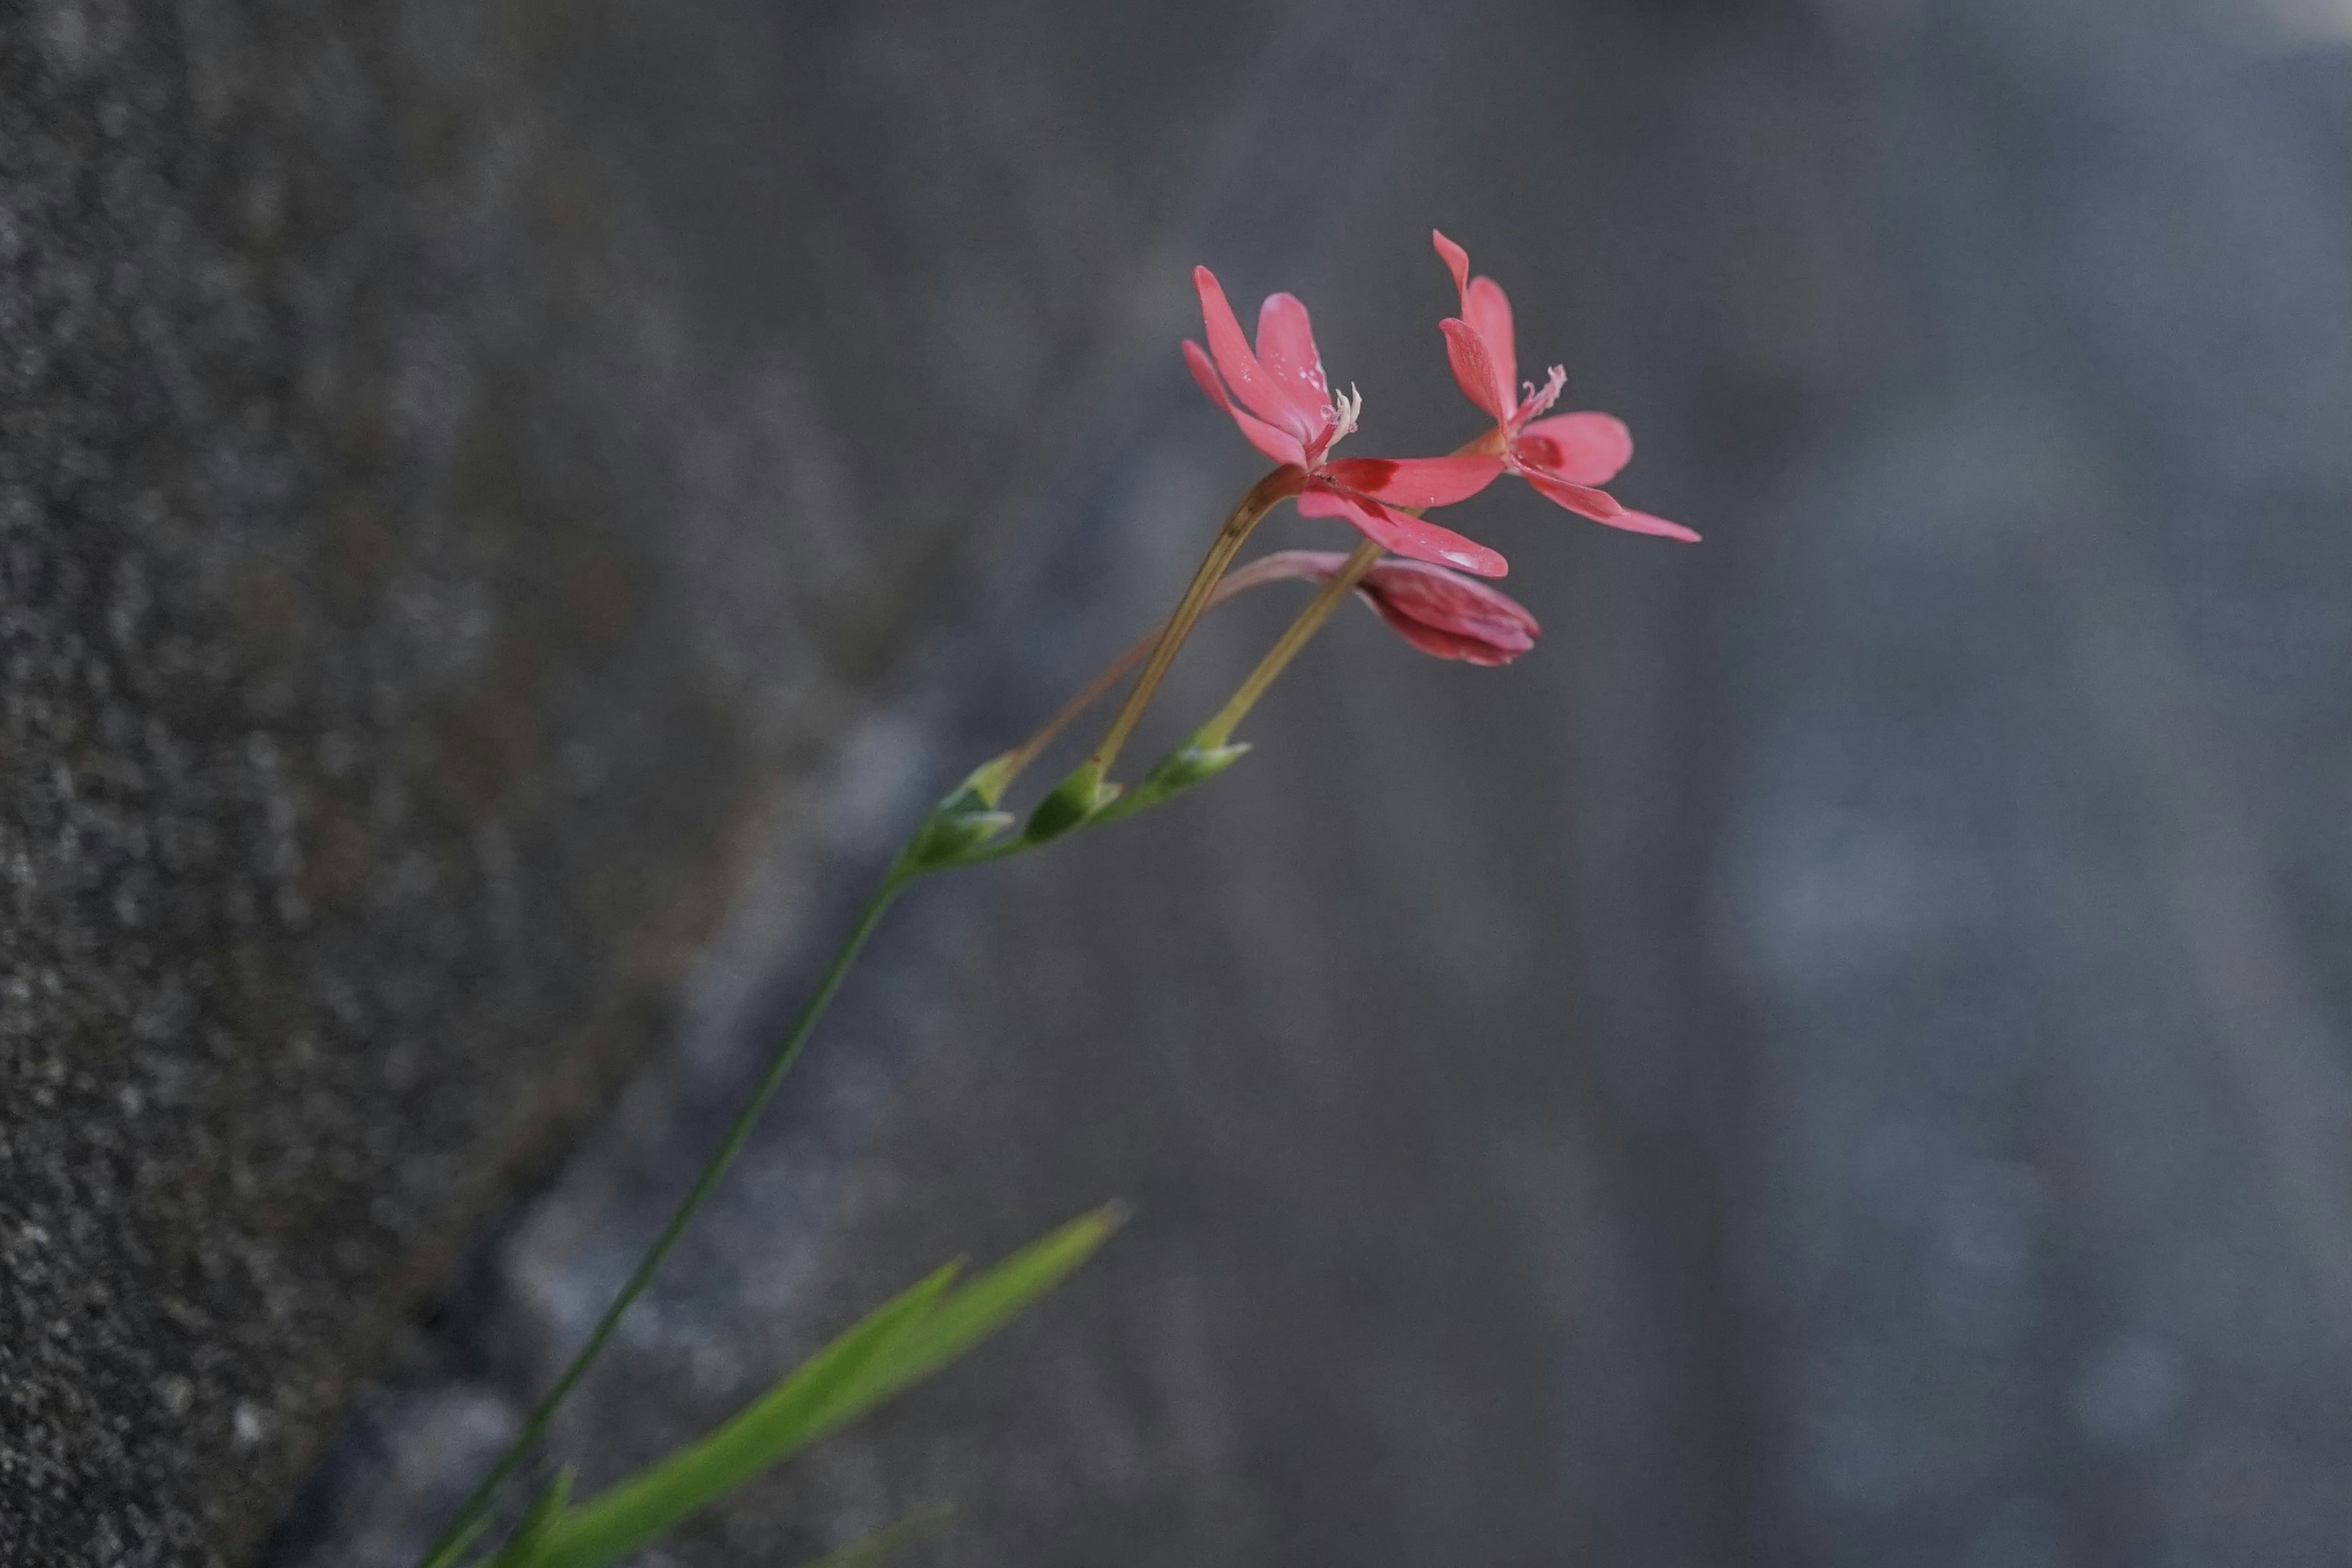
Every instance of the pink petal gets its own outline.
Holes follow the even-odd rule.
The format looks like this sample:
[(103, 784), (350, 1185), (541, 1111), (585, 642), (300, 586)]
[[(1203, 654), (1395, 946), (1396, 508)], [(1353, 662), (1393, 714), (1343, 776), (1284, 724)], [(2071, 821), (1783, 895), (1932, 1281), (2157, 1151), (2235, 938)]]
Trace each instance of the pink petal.
[(1287, 395), (1260, 364), (1253, 352), (1217, 279), (1206, 267), (1195, 267), (1194, 280), (1202, 306), (1209, 349), (1223, 377), (1239, 401), (1262, 419), (1287, 430), (1302, 443), (1316, 435), (1317, 424), (1302, 424)]
[(1604, 491), (1556, 479), (1530, 471), (1523, 475), (1538, 492), (1560, 506), (1595, 521), (1612, 521), (1623, 514), (1624, 509)]
[(1433, 229), (1433, 240), (1435, 250), (1449, 268), (1464, 302), (1466, 313), (1469, 266), (1466, 251), (1438, 230)]
[(1503, 289), (1490, 278), (1479, 277), (1471, 280), (1464, 295), (1465, 318), (1483, 340), (1507, 405), (1516, 407), (1518, 393), (1516, 367), (1515, 333), (1511, 308)]
[[(1376, 564), (1365, 576), (1360, 590), (1390, 624), (1412, 638), (1411, 626), (1467, 647), (1447, 647), (1441, 656), (1470, 658), (1482, 663), (1502, 663), (1533, 647), (1540, 627), (1525, 607), (1489, 585), (1443, 568), (1415, 561), (1387, 559)], [(1442, 651), (1412, 638), (1430, 652)]]
[(1500, 381), (1480, 334), (1468, 322), (1450, 317), (1440, 323), (1446, 339), (1449, 363), (1460, 388), (1472, 402), (1499, 422), (1507, 420), (1513, 407), (1513, 401)]
[(1639, 533), (1664, 537), (1685, 542), (1698, 542), (1702, 538), (1696, 531), (1678, 523), (1650, 514), (1624, 508), (1615, 516), (1599, 520), (1611, 526)]
[(1297, 498), (1298, 511), (1305, 517), (1343, 519), (1384, 548), (1410, 558), (1454, 566), (1485, 576), (1502, 576), (1507, 572), (1507, 563), (1500, 554), (1458, 534), (1377, 502), (1310, 482), (1309, 488)]
[(1514, 454), (1521, 462), (1575, 484), (1603, 485), (1622, 469), (1633, 455), (1633, 438), (1624, 422), (1604, 413), (1573, 413), (1530, 422), (1514, 442)]
[(1286, 396), (1299, 417), (1308, 422), (1309, 437), (1326, 421), (1331, 400), (1306, 307), (1292, 294), (1278, 292), (1265, 300), (1259, 318), (1256, 344), (1259, 361), (1278, 391)]
[(1216, 405), (1228, 414), (1254, 447), (1274, 462), (1305, 468), (1305, 450), (1297, 438), (1244, 413), (1234, 405), (1205, 352), (1189, 338), (1183, 343), (1184, 358), (1195, 380)]
[(1344, 566), (1347, 557), (1343, 553), (1296, 550), (1271, 552), (1227, 573), (1216, 584), (1210, 604), (1218, 605), (1242, 593), (1273, 582), (1295, 579), (1328, 580)]
[(1432, 507), (1454, 504), (1484, 490), (1502, 471), (1502, 460), (1494, 457), (1460, 455), (1432, 458), (1401, 459), (1340, 459), (1326, 463), (1320, 471), (1343, 488), (1381, 501), (1402, 507)]
[(1479, 666), (1493, 667), (1507, 664), (1523, 649), (1505, 653), (1474, 638), (1465, 637), (1393, 616), (1378, 602), (1360, 595), (1387, 624), (1417, 650), (1442, 658), (1459, 660)]

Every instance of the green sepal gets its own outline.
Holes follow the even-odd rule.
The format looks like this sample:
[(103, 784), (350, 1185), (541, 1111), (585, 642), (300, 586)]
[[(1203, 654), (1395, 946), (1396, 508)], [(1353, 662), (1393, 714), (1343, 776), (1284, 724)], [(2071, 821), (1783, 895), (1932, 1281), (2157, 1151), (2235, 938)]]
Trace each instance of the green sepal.
[(1080, 826), (1118, 799), (1123, 786), (1105, 781), (1101, 765), (1089, 760), (1073, 772), (1038, 803), (1023, 831), (1023, 842), (1033, 845), (1045, 843)]
[(900, 854), (891, 874), (905, 877), (957, 865), (981, 852), (1014, 824), (1013, 815), (995, 809), (1011, 780), (1010, 756), (998, 756), (975, 770), (927, 814)]
[(1252, 749), (1248, 742), (1205, 746), (1188, 742), (1161, 759), (1137, 785), (1138, 807), (1154, 805), (1224, 771)]

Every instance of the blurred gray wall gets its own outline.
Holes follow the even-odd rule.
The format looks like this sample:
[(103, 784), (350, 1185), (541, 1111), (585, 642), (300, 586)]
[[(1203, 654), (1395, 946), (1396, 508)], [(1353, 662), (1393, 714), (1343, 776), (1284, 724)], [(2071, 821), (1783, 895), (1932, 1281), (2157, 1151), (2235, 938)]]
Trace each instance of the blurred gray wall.
[[(0, 1541), (28, 1562), (399, 1562), (479, 1469), (675, 1197), (901, 823), (1157, 614), (1254, 460), (1178, 369), (1194, 259), (1240, 296), (1301, 291), (1333, 372), (1370, 395), (1364, 450), (1444, 450), (1471, 426), (1440, 363), (1435, 222), (1513, 289), (1525, 363), (1567, 363), (1571, 403), (1626, 416), (1641, 447), (1618, 493), (1707, 533), (1696, 550), (1606, 532), (1501, 487), (1453, 516), (1507, 552), (1547, 640), (1509, 671), (1430, 665), (1351, 614), (1276, 689), (1242, 767), (1150, 819), (921, 890), (900, 910), (724, 1194), (566, 1419), (554, 1447), (594, 1486), (719, 1416), (863, 1308), (950, 1254), (991, 1255), (1114, 1194), (1138, 1216), (1097, 1262), (992, 1349), (652, 1553), (672, 1563), (794, 1561), (942, 1498), (960, 1505), (939, 1563), (2328, 1563), (2352, 1537), (2352, 966), (2347, 785), (2352, 105), (2341, 37), (2253, 6), (1690, 5), (1538, 7), (630, 9), (37, 15), (10, 37), (4, 128), (18, 353), (7, 382), (8, 941)], [(1223, 612), (1180, 671), (1155, 740), (1214, 703), (1289, 611), (1271, 596)], [(1331, 527), (1283, 520), (1269, 542), (1334, 543)]]

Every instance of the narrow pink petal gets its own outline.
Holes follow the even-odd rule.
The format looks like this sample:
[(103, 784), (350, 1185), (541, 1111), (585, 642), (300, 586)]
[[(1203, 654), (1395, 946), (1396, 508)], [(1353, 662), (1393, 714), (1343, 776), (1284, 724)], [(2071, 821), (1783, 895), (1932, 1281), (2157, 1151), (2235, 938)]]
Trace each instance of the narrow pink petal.
[(1314, 425), (1301, 426), (1288, 397), (1279, 389), (1256, 359), (1217, 279), (1206, 267), (1195, 267), (1194, 280), (1202, 306), (1209, 349), (1223, 377), (1239, 401), (1262, 419), (1286, 429), (1302, 443), (1317, 432)]
[(1296, 437), (1240, 410), (1234, 405), (1207, 355), (1193, 341), (1187, 339), (1182, 345), (1187, 364), (1197, 383), (1217, 406), (1228, 414), (1253, 446), (1275, 463), (1305, 467), (1304, 448)]
[(1503, 387), (1479, 333), (1465, 321), (1450, 317), (1440, 323), (1446, 339), (1449, 363), (1460, 388), (1472, 402), (1500, 423), (1507, 419), (1514, 402)]
[(1290, 405), (1296, 416), (1308, 422), (1309, 436), (1325, 422), (1331, 401), (1306, 307), (1296, 296), (1279, 291), (1264, 300), (1257, 328), (1256, 351), (1262, 367)]
[(1435, 250), (1449, 268), (1466, 310), (1469, 278), (1469, 262), (1465, 250), (1441, 232), (1433, 228), (1433, 240)]
[(1372, 567), (1363, 579), (1362, 591), (1393, 625), (1406, 620), (1455, 637), (1472, 639), (1508, 655), (1532, 648), (1539, 629), (1534, 616), (1517, 602), (1488, 584), (1441, 567), (1415, 561), (1386, 559)]
[(1216, 406), (1229, 414), (1234, 411), (1234, 405), (1206, 352), (1193, 340), (1183, 340), (1181, 348), (1189, 370), (1204, 393)]
[(1396, 615), (1380, 602), (1361, 594), (1358, 595), (1413, 648), (1440, 658), (1457, 660), (1482, 667), (1496, 667), (1510, 663), (1524, 648), (1504, 652), (1477, 639), (1458, 636)]
[(1595, 521), (1612, 521), (1623, 514), (1624, 509), (1604, 491), (1549, 478), (1530, 470), (1523, 475), (1538, 492), (1560, 506)]
[(1702, 538), (1696, 531), (1678, 523), (1647, 513), (1624, 508), (1615, 516), (1599, 520), (1611, 526), (1639, 533), (1664, 537), (1685, 542), (1698, 542)]
[(1519, 461), (1574, 484), (1604, 485), (1623, 468), (1633, 455), (1633, 438), (1623, 421), (1604, 413), (1582, 412), (1554, 416), (1528, 424), (1514, 443), (1514, 454)]
[(1503, 289), (1489, 277), (1474, 278), (1464, 293), (1464, 315), (1482, 339), (1496, 374), (1505, 404), (1515, 408), (1519, 396), (1516, 369), (1515, 331), (1511, 308)]
[(1504, 576), (1508, 564), (1500, 554), (1461, 535), (1380, 503), (1311, 482), (1308, 489), (1297, 498), (1298, 511), (1305, 517), (1343, 519), (1383, 548), (1412, 559), (1456, 566), (1483, 576)]
[(1211, 597), (1212, 605), (1222, 604), (1236, 595), (1272, 582), (1297, 579), (1327, 581), (1345, 565), (1347, 558), (1343, 553), (1295, 550), (1272, 552), (1229, 572), (1220, 580)]
[(1454, 504), (1481, 491), (1504, 470), (1500, 458), (1463, 455), (1431, 458), (1396, 459), (1340, 459), (1326, 463), (1320, 471), (1346, 489), (1378, 500), (1402, 507), (1433, 507)]

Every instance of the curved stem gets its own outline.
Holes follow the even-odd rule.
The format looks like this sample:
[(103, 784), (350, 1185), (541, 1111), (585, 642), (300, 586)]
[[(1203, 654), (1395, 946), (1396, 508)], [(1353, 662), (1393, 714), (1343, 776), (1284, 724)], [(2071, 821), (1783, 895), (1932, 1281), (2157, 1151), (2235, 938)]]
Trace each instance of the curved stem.
[(1195, 735), (1192, 744), (1205, 749), (1225, 745), (1234, 729), (1288, 664), (1321, 627), (1343, 598), (1384, 555), (1382, 547), (1368, 538), (1360, 540), (1342, 567), (1328, 579), (1218, 712)]
[[(1366, 538), (1360, 540), (1346, 563), (1287, 628), (1218, 713), (1193, 738), (1191, 744), (1206, 749), (1226, 744), (1233, 731), (1282, 671), (1328, 618), (1341, 598), (1357, 584), (1383, 554), (1383, 548)], [(1457, 447), (1453, 455), (1493, 454), (1504, 451), (1507, 437), (1500, 425)], [(1426, 508), (1402, 509), (1417, 518)]]
[(1297, 492), (1301, 476), (1297, 468), (1286, 467), (1271, 471), (1247, 492), (1227, 518), (1183, 596), (1164, 627), (1143, 671), (1089, 762), (1098, 779), (1108, 773), (1172, 662), (1177, 651), (1203, 611), (1220, 577), (1255, 526), (1279, 501)]
[(1064, 729), (1134, 668), (1156, 647), (1165, 632), (1165, 625), (1145, 634), (1096, 676), (1020, 747), (1006, 754), (1009, 776), (1017, 777)]
[(425, 1553), (419, 1568), (436, 1568), (488, 1510), (499, 1488), (512, 1476), (610, 1339), (629, 1306), (641, 1294), (750, 1137), (763, 1109), (779, 1088), (863, 947), (909, 877), (887, 876), (830, 963), (816, 990), (694, 1184), (560, 1378), (534, 1407), (516, 1438)]

